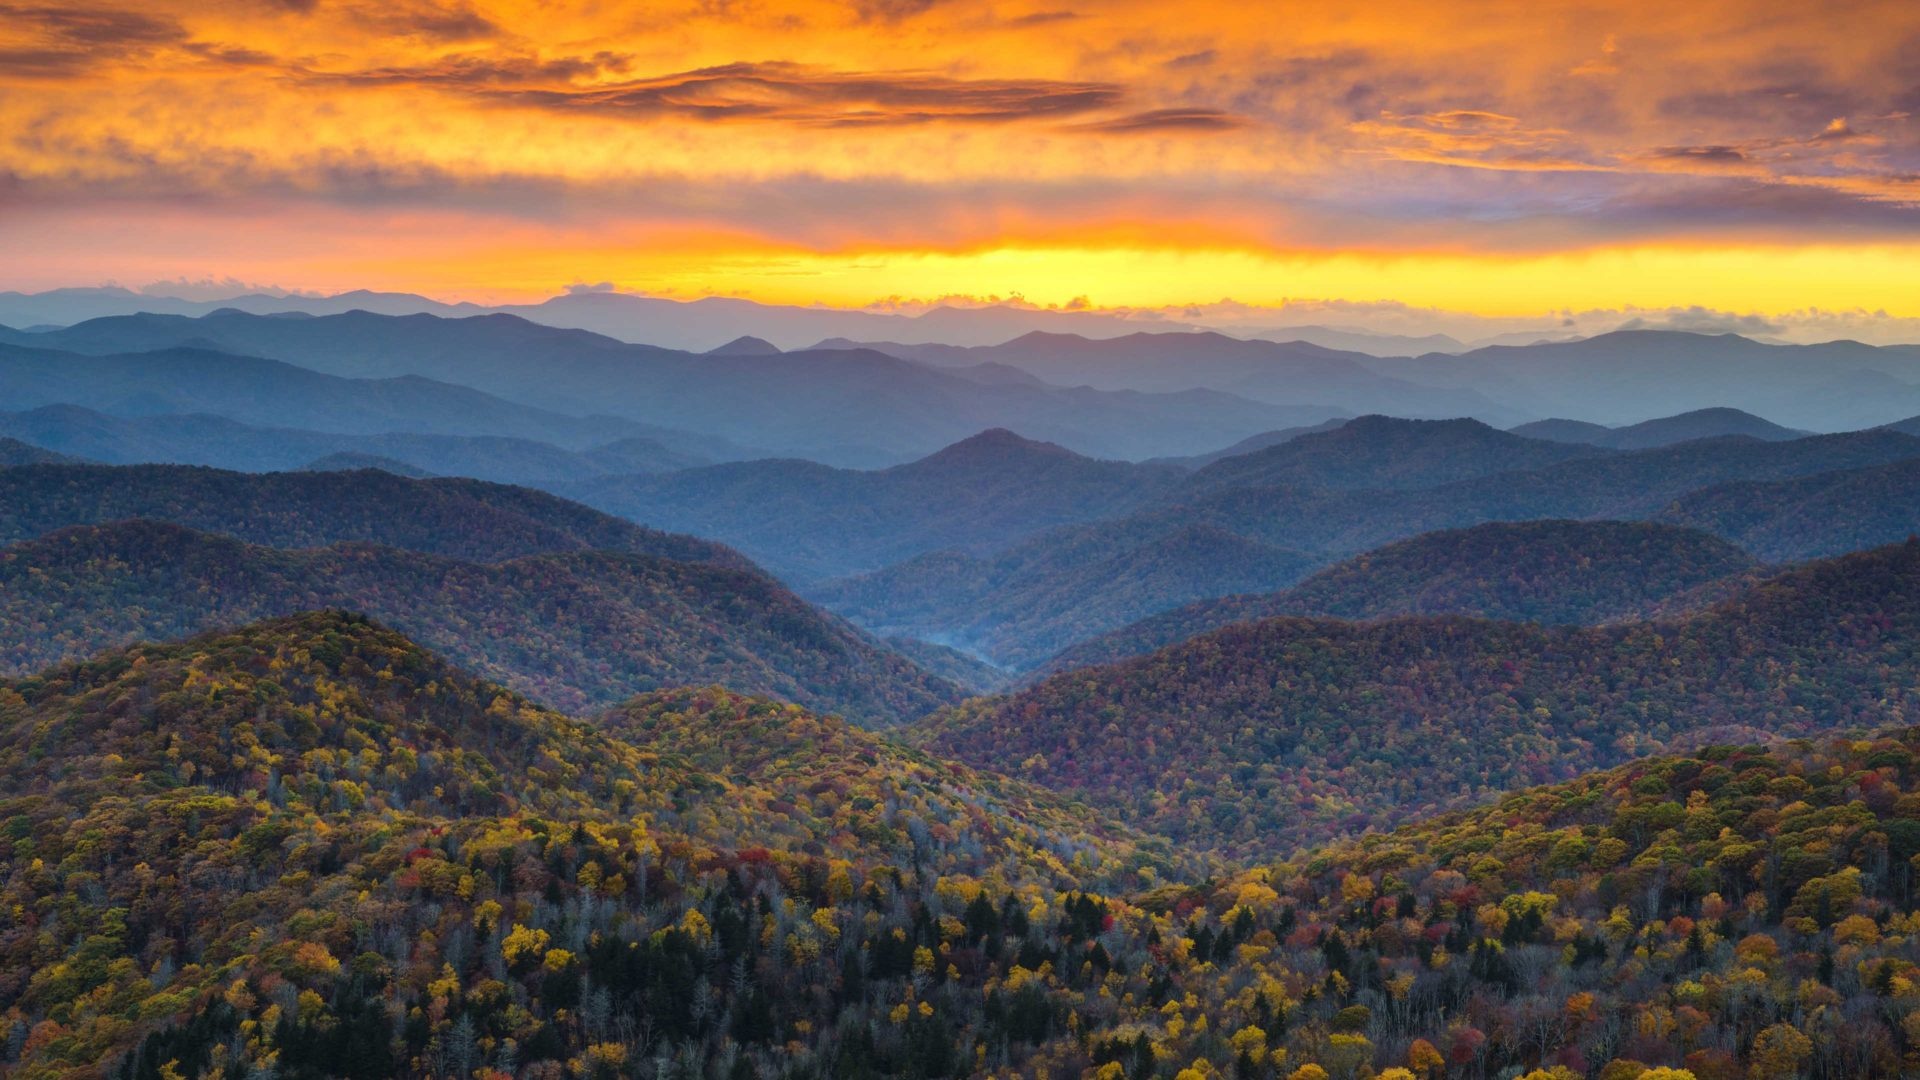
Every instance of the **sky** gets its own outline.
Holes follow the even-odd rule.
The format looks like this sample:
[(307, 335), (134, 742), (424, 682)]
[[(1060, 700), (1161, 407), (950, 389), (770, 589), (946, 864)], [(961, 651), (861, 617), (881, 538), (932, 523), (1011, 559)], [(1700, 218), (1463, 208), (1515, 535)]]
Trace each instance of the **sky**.
[(364, 287), (485, 301), (530, 300), (585, 282), (665, 296), (737, 295), (777, 303), (914, 306), (945, 298), (1017, 297), (1034, 304), (1172, 310), (1224, 302), (1255, 310), (1429, 310), (1525, 321), (1550, 312), (1643, 309), (1862, 322), (1920, 319), (1920, 5), (1904, 2), (1384, 0), (1302, 4), (935, 0), (615, 2), (611, 0), (0, 0), (0, 278), (0, 289), (207, 279), (323, 291)]

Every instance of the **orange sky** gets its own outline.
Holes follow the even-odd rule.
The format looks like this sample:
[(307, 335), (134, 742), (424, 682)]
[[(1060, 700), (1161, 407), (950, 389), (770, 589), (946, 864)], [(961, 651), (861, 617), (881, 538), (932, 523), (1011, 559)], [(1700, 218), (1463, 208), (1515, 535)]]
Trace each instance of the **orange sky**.
[(404, 288), (447, 298), (524, 299), (582, 281), (689, 297), (714, 292), (784, 302), (862, 305), (884, 296), (1021, 295), (1036, 302), (1142, 306), (1309, 297), (1384, 300), (1504, 316), (1569, 307), (1700, 304), (1739, 312), (1856, 307), (1920, 316), (1920, 6), (1909, 3), (1423, 2), (1297, 4), (864, 0), (855, 3), (368, 0), (91, 0), (0, 3), (0, 289), (217, 276), (303, 289)]

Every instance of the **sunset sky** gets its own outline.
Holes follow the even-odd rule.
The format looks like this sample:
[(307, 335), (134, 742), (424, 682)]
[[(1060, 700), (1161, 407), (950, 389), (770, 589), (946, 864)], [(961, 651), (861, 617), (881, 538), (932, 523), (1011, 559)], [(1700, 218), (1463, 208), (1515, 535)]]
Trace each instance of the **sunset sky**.
[(0, 289), (211, 277), (299, 289), (408, 289), (447, 299), (529, 299), (584, 281), (680, 297), (712, 293), (831, 305), (1015, 295), (1043, 304), (1151, 307), (1220, 301), (1267, 306), (1298, 298), (1384, 301), (1511, 317), (1567, 308), (1693, 305), (1740, 313), (1829, 308), (1920, 317), (1920, 6), (1909, 2), (1399, 2), (1296, 4), (941, 0), (459, 3), (436, 0), (81, 0), (0, 5)]

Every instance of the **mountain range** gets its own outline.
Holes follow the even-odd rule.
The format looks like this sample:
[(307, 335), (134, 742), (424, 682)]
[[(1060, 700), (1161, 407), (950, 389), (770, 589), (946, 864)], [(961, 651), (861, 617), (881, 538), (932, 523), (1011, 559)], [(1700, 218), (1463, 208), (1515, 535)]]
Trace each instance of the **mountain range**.
[(148, 297), (110, 290), (1, 297), (0, 427), (0, 1072), (9, 1077), (548, 1080), (1079, 1077), (1095, 1080), (1821, 1080), (1914, 1073), (1920, 1023), (1920, 352), (1657, 332), (1493, 346), (1306, 327), (1241, 330), (1253, 342), (1137, 316), (954, 306), (915, 316), (640, 298), (589, 289), (511, 310), (384, 294), (247, 298), (136, 314)]
[(1831, 432), (1876, 426), (1920, 412), (1920, 345), (1874, 347), (1846, 340), (1814, 345), (1772, 345), (1734, 335), (1645, 330), (1624, 330), (1575, 341), (1487, 347), (1456, 355), (1438, 353), (1412, 358), (1377, 358), (1369, 364), (1383, 374), (1431, 385), (1475, 389), (1511, 407), (1542, 417), (1561, 417), (1610, 425), (1637, 423), (1647, 417), (1647, 402), (1659, 402), (1661, 413), (1732, 407), (1794, 427)]
[(1520, 413), (1470, 389), (1440, 388), (1382, 374), (1367, 366), (1367, 357), (1303, 342), (1248, 341), (1216, 333), (1135, 333), (1107, 339), (1067, 333), (1036, 331), (998, 344), (968, 347), (935, 344), (914, 346), (896, 342), (860, 343), (862, 347), (947, 368), (964, 368), (989, 364), (1025, 371), (1055, 385), (1088, 385), (1103, 389), (1169, 392), (1202, 387), (1278, 404), (1328, 403), (1353, 411), (1379, 411), (1414, 417), (1474, 416), (1511, 424)]
[[(1100, 455), (1131, 458), (1210, 451), (1219, 440), (1324, 419), (1338, 411), (1313, 402), (1277, 406), (1213, 390), (1149, 393), (1057, 387), (1034, 380), (967, 377), (862, 349), (713, 355), (630, 344), (584, 331), (559, 329), (504, 314), (456, 318), (375, 315), (362, 311), (316, 317), (262, 316), (221, 310), (202, 317), (143, 315), (102, 319), (44, 333), (0, 335), (53, 361), (52, 349), (95, 355), (176, 353), (210, 366), (209, 351), (274, 360), (344, 379), (457, 384), (537, 409), (579, 418), (577, 425), (630, 426), (607, 435), (640, 434), (632, 425), (683, 429), (836, 464), (883, 465), (922, 455), (982, 430), (1002, 426)], [(296, 414), (245, 415), (204, 407), (253, 423), (327, 429)], [(90, 404), (128, 393), (116, 382), (69, 391), (69, 403)], [(483, 433), (526, 435), (577, 449), (583, 443), (496, 426)], [(258, 363), (228, 362), (255, 379), (265, 378)], [(392, 422), (381, 430), (424, 430)]]
[(578, 450), (513, 436), (400, 432), (351, 434), (248, 425), (219, 415), (184, 413), (118, 416), (75, 405), (47, 405), (29, 411), (0, 414), (0, 433), (86, 460), (114, 464), (188, 464), (243, 471), (299, 470), (321, 460), (377, 461), (392, 471), (467, 477), (504, 483), (546, 487), (574, 483), (595, 475), (634, 475), (712, 464), (716, 460), (684, 446), (705, 441), (662, 433), (676, 445), (670, 446), (658, 437), (633, 436)]
[[(1471, 421), (1429, 422), (1371, 418), (1206, 466), (1151, 503), (1124, 515), (1048, 530), (991, 553), (933, 552), (841, 581), (802, 582), (803, 593), (863, 625), (971, 650), (995, 663), (1023, 671), (1088, 638), (1189, 601), (1286, 589), (1318, 567), (1424, 533), (1491, 522), (1572, 519), (1657, 520), (1699, 527), (1740, 545), (1742, 529), (1733, 511), (1688, 513), (1694, 494), (1741, 481), (1804, 480), (1803, 500), (1832, 483), (1832, 518), (1794, 533), (1811, 544), (1798, 553), (1777, 545), (1753, 553), (1776, 561), (1899, 541), (1920, 526), (1901, 485), (1900, 463), (1920, 456), (1920, 440), (1892, 430), (1768, 442), (1743, 437), (1699, 440), (1643, 451), (1610, 451), (1522, 438)], [(1731, 489), (1753, 500), (1751, 514), (1790, 510), (1771, 489)], [(1849, 485), (1879, 483), (1881, 503), (1848, 508)], [(1887, 474), (1851, 472), (1885, 466)]]
[(1782, 441), (1808, 436), (1811, 432), (1787, 428), (1738, 409), (1721, 407), (1696, 410), (1616, 428), (1574, 420), (1552, 419), (1523, 424), (1511, 429), (1514, 434), (1533, 438), (1627, 450), (1652, 448), (1705, 438), (1736, 436), (1772, 441)]
[(426, 314), (452, 319), (500, 313), (555, 327), (586, 330), (623, 340), (692, 351), (718, 351), (741, 336), (755, 336), (783, 349), (795, 349), (829, 337), (990, 344), (1042, 329), (1099, 337), (1124, 335), (1146, 326), (1181, 330), (1180, 324), (1153, 320), (1133, 320), (1101, 313), (1040, 310), (1009, 305), (968, 307), (938, 306), (916, 315), (771, 305), (717, 296), (689, 301), (612, 292), (582, 291), (566, 293), (536, 304), (494, 305), (437, 302), (418, 295), (354, 290), (326, 297), (256, 293), (209, 300), (191, 300), (114, 288), (76, 288), (32, 294), (0, 292), (0, 325), (19, 327), (62, 327), (99, 318), (147, 313), (196, 317), (228, 310), (264, 315), (295, 313), (321, 317), (359, 311), (395, 316)]
[(566, 493), (611, 513), (681, 531), (722, 538), (790, 580), (802, 581), (873, 569), (938, 548), (991, 551), (1055, 525), (1122, 515), (1181, 485), (1187, 474), (1177, 467), (1096, 460), (996, 428), (973, 436), (917, 461), (881, 470), (846, 470), (798, 460), (753, 461), (686, 470), (658, 476), (618, 477), (586, 481)]

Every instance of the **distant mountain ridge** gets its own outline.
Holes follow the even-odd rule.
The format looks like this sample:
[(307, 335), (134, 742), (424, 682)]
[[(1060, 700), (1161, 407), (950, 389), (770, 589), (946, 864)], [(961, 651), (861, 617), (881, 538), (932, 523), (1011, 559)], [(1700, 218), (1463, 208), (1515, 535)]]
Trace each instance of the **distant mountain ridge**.
[(1696, 439), (1739, 436), (1771, 441), (1784, 441), (1807, 436), (1813, 432), (1787, 428), (1741, 410), (1721, 407), (1697, 410), (1617, 428), (1566, 420), (1546, 420), (1521, 425), (1510, 430), (1513, 434), (1564, 442), (1581, 443), (1615, 449), (1648, 449)]
[(109, 355), (92, 355), (0, 344), (0, 393), (15, 411), (67, 404), (130, 416), (213, 413), (248, 424), (365, 435), (402, 431), (430, 434), (512, 436), (574, 447), (602, 443), (639, 433), (636, 425), (608, 418), (590, 419), (514, 403), (468, 387), (408, 374), (378, 379), (344, 378), (269, 359), (184, 346)]
[(359, 310), (394, 316), (429, 314), (447, 318), (506, 313), (555, 327), (587, 330), (628, 341), (696, 351), (711, 350), (742, 335), (757, 336), (789, 351), (831, 337), (994, 344), (1033, 330), (1050, 329), (1096, 336), (1116, 336), (1145, 328), (1181, 330), (1182, 324), (1128, 319), (1099, 313), (1049, 311), (1006, 305), (934, 308), (918, 315), (771, 305), (720, 297), (685, 301), (623, 293), (587, 291), (563, 294), (535, 304), (487, 306), (464, 302), (448, 304), (411, 294), (356, 290), (329, 296), (246, 294), (212, 300), (186, 300), (113, 288), (79, 288), (34, 294), (0, 293), (0, 326), (68, 325), (102, 317), (148, 313), (197, 317), (227, 309), (260, 315), (293, 312), (320, 317)]
[(989, 551), (1050, 526), (1124, 514), (1173, 489), (1186, 473), (1178, 468), (1096, 460), (1001, 428), (978, 433), (915, 462), (873, 471), (840, 470), (809, 462), (778, 460), (726, 464), (658, 476), (593, 480), (568, 490), (574, 497), (612, 513), (723, 540), (794, 581), (873, 569), (941, 547)]
[(1414, 417), (1478, 416), (1505, 422), (1521, 414), (1473, 390), (1434, 386), (1380, 374), (1367, 365), (1368, 357), (1299, 341), (1244, 340), (1213, 332), (1185, 333), (1140, 332), (1118, 337), (1095, 339), (1068, 333), (1037, 331), (991, 346), (912, 345), (898, 342), (866, 343), (866, 347), (948, 369), (994, 363), (1021, 370), (1058, 385), (1155, 392), (1206, 388), (1279, 404), (1322, 404), (1354, 412), (1387, 412)]
[(564, 449), (551, 443), (505, 436), (398, 433), (356, 434), (254, 426), (217, 415), (182, 413), (117, 417), (77, 405), (47, 405), (30, 411), (0, 414), (0, 434), (11, 435), (85, 459), (110, 464), (190, 464), (245, 471), (272, 471), (304, 468), (317, 458), (380, 458), (404, 466), (394, 471), (463, 476), (503, 483), (544, 486), (574, 483), (593, 475), (632, 475), (715, 463), (700, 453), (675, 449), (655, 439), (636, 436), (578, 450)]
[(1381, 490), (1427, 488), (1498, 473), (1528, 470), (1594, 454), (1592, 450), (1510, 434), (1473, 419), (1415, 420), (1374, 415), (1359, 417), (1326, 431), (1306, 433), (1277, 445), (1218, 460), (1200, 469), (1183, 487), (1188, 492), (1272, 486)]
[[(732, 441), (836, 464), (878, 466), (918, 457), (984, 429), (1003, 426), (1100, 456), (1133, 458), (1208, 451), (1222, 441), (1276, 428), (1319, 422), (1340, 411), (1317, 403), (1273, 404), (1214, 390), (1150, 393), (1051, 386), (1032, 380), (945, 371), (864, 349), (815, 350), (771, 355), (703, 354), (632, 344), (584, 331), (559, 329), (503, 314), (450, 319), (427, 315), (396, 317), (357, 312), (308, 318), (277, 318), (225, 311), (195, 319), (151, 314), (98, 320), (43, 334), (0, 333), (0, 340), (96, 355), (175, 349), (192, 342), (196, 349), (269, 358), (340, 378), (393, 379), (408, 375), (473, 389), (535, 409), (581, 419), (571, 423), (689, 428)], [(204, 403), (165, 411), (215, 411), (275, 426), (316, 427), (297, 415), (230, 412)], [(497, 424), (464, 432), (522, 434), (579, 449), (583, 442), (503, 429)], [(95, 405), (102, 396), (98, 389), (67, 388), (63, 400)], [(434, 430), (390, 422), (380, 430)], [(614, 431), (596, 442), (645, 432)]]
[(1456, 355), (1437, 353), (1411, 358), (1375, 358), (1367, 363), (1381, 373), (1438, 386), (1475, 388), (1513, 408), (1535, 414), (1609, 424), (1633, 422), (1646, 415), (1648, 401), (1676, 411), (1733, 408), (1792, 427), (1827, 432), (1864, 429), (1920, 412), (1920, 345), (1874, 346), (1844, 340), (1814, 345), (1772, 345), (1731, 334), (1705, 334), (1666, 330), (1621, 330), (1575, 341), (1487, 347)]

